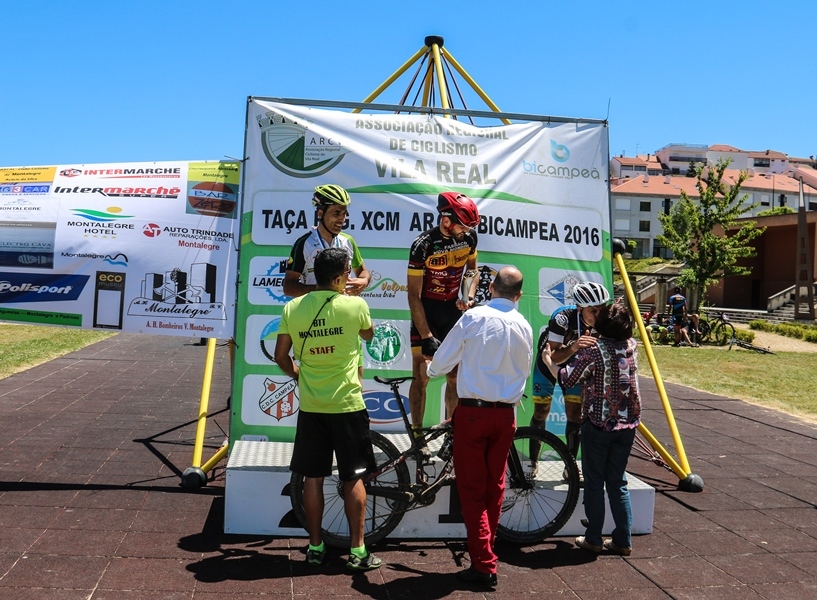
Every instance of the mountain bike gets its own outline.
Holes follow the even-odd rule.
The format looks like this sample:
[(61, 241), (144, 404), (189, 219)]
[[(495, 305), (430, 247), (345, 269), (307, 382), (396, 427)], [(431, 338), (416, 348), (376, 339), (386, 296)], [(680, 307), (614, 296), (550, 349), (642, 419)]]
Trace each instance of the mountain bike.
[(733, 337), (730, 341), (728, 350), (731, 350), (733, 346), (735, 346), (749, 350), (754, 351), (758, 353), (775, 355), (775, 352), (771, 351), (767, 346), (766, 348), (754, 345), (746, 341), (740, 340), (736, 337)]
[(730, 323), (727, 313), (721, 313), (714, 318), (709, 320), (699, 320), (700, 338), (702, 342), (711, 342), (717, 345), (722, 346), (736, 338), (735, 327)]
[[(374, 544), (382, 540), (397, 527), (406, 512), (433, 504), (439, 491), (454, 482), (452, 445), (455, 441), (450, 420), (413, 433), (399, 389), (400, 384), (413, 377), (382, 378), (375, 375), (374, 380), (391, 388), (400, 411), (405, 428), (405, 435), (393, 436), (405, 449), (401, 450), (384, 435), (376, 431), (370, 432), (377, 467), (363, 479), (367, 495), (365, 514), (365, 544)], [(551, 536), (564, 526), (574, 511), (579, 495), (579, 474), (576, 462), (564, 442), (558, 437), (542, 428), (523, 427), (516, 430), (506, 469), (506, 489), (497, 533), (502, 539), (519, 544), (535, 544)], [(322, 521), (323, 540), (330, 546), (347, 548), (350, 540), (343, 498), (343, 484), (333, 467), (333, 475), (324, 479), (324, 513)], [(293, 512), (305, 528), (306, 517), (303, 505), (303, 476), (293, 472), (290, 483), (290, 494)], [(437, 457), (430, 460), (423, 457), (424, 447), (437, 450)], [(416, 464), (413, 482), (409, 471), (408, 460)]]

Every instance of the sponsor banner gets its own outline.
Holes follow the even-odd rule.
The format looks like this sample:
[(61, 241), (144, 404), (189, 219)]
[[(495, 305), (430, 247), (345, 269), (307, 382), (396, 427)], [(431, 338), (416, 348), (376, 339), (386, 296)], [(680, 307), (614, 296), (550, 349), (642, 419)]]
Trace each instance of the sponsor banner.
[(404, 320), (398, 321), (373, 319), (374, 331), (374, 336), (371, 340), (363, 342), (362, 346), (365, 369), (383, 370), (383, 369), (409, 371), (412, 369), (412, 360), (410, 342), (410, 320)]
[[(0, 188), (7, 186), (36, 186), (37, 184), (50, 185), (54, 180), (56, 168), (52, 166), (48, 167), (24, 167), (0, 168)], [(28, 193), (26, 192), (14, 192), (0, 191), (0, 194), (11, 193)], [(42, 193), (40, 192), (32, 191), (29, 193)]]
[[(561, 206), (555, 211), (552, 206), (510, 202), (490, 198), (476, 199), (480, 214), (480, 223), (476, 228), (479, 238), (479, 249), (485, 251), (552, 256), (568, 253), (572, 259), (587, 261), (600, 261), (602, 254), (603, 213), (599, 210), (580, 207)], [(374, 191), (354, 197), (353, 208), (344, 230), (354, 237), (360, 247), (408, 248), (418, 235), (436, 225), (436, 210), (427, 207), (417, 210), (417, 204), (429, 201), (428, 195), (404, 193), (398, 195), (388, 189), (380, 193)], [(252, 216), (252, 241), (258, 245), (277, 245), (283, 239), (296, 238), (312, 229), (314, 209), (310, 205), (302, 208), (292, 207), (292, 192), (262, 191), (255, 196), (256, 209)], [(301, 198), (310, 198), (310, 192), (306, 190), (300, 192)], [(432, 199), (436, 206), (436, 193)]]
[(0, 306), (0, 320), (6, 321), (54, 325), (78, 327), (82, 326), (82, 315), (78, 314), (62, 313), (51, 311), (42, 311), (31, 309), (13, 309)]
[(0, 303), (67, 302), (77, 301), (90, 277), (82, 275), (56, 275), (36, 273), (20, 273), (0, 272)]
[[(241, 404), (240, 418), (245, 424), (267, 427), (290, 427), (294, 428), (297, 422), (297, 412), (300, 406), (298, 399), (298, 388), (294, 380), (283, 375), (249, 375), (241, 381), (242, 398), (247, 400)], [(268, 439), (276, 439), (273, 435)]]
[(274, 357), (274, 351), (280, 319), (279, 315), (251, 315), (246, 322), (246, 343), (243, 348), (243, 357), (248, 364), (269, 366), (275, 364)]
[(288, 256), (256, 256), (251, 259), (249, 266), (249, 277), (245, 287), (246, 298), (251, 304), (260, 306), (265, 305), (282, 305), (290, 299), (283, 293), (283, 282)]
[[(23, 190), (7, 194), (0, 191), (0, 268), (17, 276), (39, 273), (60, 279), (73, 274), (90, 284), (71, 291), (76, 297), (64, 293), (0, 294), (0, 307), (7, 303), (38, 302), (37, 315), (66, 313), (82, 317), (74, 326), (171, 335), (229, 338), (233, 333), (238, 226), (234, 208), (240, 169), (238, 162), (167, 162), (76, 165), (0, 169), (0, 185)], [(49, 189), (39, 194), (22, 188), (47, 185)]]
[(601, 273), (590, 271), (568, 271), (563, 269), (543, 268), (538, 271), (538, 288), (539, 310), (542, 315), (549, 316), (562, 306), (574, 304), (572, 290), (575, 285), (581, 282), (593, 281), (602, 284), (606, 283)]
[[(368, 380), (378, 371), (386, 376), (412, 373), (406, 274), (409, 248), (418, 235), (437, 225), (436, 200), (441, 191), (457, 191), (469, 195), (479, 207), (477, 302), (488, 300), (490, 283), (502, 265), (516, 265), (526, 276), (519, 308), (538, 333), (555, 309), (572, 299), (572, 285), (581, 280), (599, 281), (611, 288), (607, 131), (604, 124), (532, 122), (482, 127), (443, 117), (394, 114), (358, 114), (299, 106), (253, 98), (248, 105), (244, 155), (258, 158), (244, 164), (241, 262), (237, 320), (249, 324), (236, 332), (238, 347), (258, 346), (260, 335), (269, 346), (274, 336), (270, 306), (279, 307), (288, 300), (282, 289), (288, 251), (293, 242), (316, 224), (311, 192), (317, 184), (335, 183), (347, 189), (352, 199), (344, 231), (355, 238), (373, 281), (361, 295), (369, 304), (375, 325), (375, 339), (363, 344), (364, 390), (373, 426), (402, 430), (402, 423), (394, 418), (391, 392)], [(257, 350), (246, 350), (236, 363), (237, 381), (231, 401), (243, 406), (246, 377), (275, 377), (281, 371), (273, 364), (262, 361)], [(444, 379), (430, 381), (424, 424), (437, 423), (444, 414)], [(268, 435), (259, 420), (245, 421), (243, 407), (231, 422), (233, 440), (248, 435)], [(256, 403), (255, 393), (245, 401)], [(408, 382), (400, 392), (408, 395)]]

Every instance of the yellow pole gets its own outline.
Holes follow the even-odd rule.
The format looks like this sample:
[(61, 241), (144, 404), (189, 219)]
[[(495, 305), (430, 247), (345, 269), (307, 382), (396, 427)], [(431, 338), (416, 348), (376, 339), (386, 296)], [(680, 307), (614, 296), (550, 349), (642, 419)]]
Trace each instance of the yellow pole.
[(201, 464), (209, 399), (212, 376), (215, 356), (216, 342), (216, 338), (208, 338), (207, 351), (205, 367), (203, 378), (198, 419), (192, 464), (193, 468), (200, 468)]
[[(373, 92), (362, 101), (365, 103), (371, 103), (376, 98), (388, 87), (405, 72), (408, 68), (428, 51), (428, 46), (424, 46), (419, 50)], [(352, 110), (352, 113), (359, 113), (362, 109), (357, 108)]]
[[(456, 60), (449, 51), (444, 49), (443, 52), (452, 65), (460, 74), (472, 88), (494, 112), (502, 112), (498, 107)], [(510, 120), (503, 118), (500, 120), (507, 125), (511, 124)]]
[(430, 105), (430, 97), (433, 81), (434, 66), (431, 61), (429, 61), (424, 79), (423, 95), (422, 100), (422, 106), (427, 107)]
[(689, 473), (683, 471), (683, 470), (674, 459), (646, 427), (642, 421), (637, 428), (653, 449), (655, 449), (662, 458), (679, 479), (684, 479)]
[[(436, 43), (431, 44), (431, 50), (438, 80), (438, 86), (440, 93), (441, 106), (445, 109), (451, 108), (448, 101), (448, 91), (446, 87), (440, 52), (440, 46)], [(451, 115), (445, 115), (448, 119)]]
[(229, 448), (229, 444), (225, 444), (203, 465), (201, 466), (201, 470), (206, 473), (210, 471), (217, 463), (225, 457)]
[(623, 281), (634, 319), (637, 324), (655, 380), (657, 389), (661, 400), (677, 451), (682, 472), (685, 477), (691, 473), (683, 445), (663, 383), (650, 343), (650, 339), (643, 322), (638, 313), (638, 307), (621, 254), (616, 252), (614, 256)]

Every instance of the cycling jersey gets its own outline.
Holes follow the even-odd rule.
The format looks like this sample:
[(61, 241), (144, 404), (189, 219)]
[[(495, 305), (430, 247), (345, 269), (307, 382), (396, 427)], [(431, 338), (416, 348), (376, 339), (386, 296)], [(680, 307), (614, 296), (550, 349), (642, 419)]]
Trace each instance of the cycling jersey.
[(423, 276), (421, 297), (425, 299), (445, 301), (449, 302), (457, 300), (463, 275), (467, 261), (477, 256), (477, 233), (472, 229), (463, 236), (462, 242), (453, 237), (445, 236), (438, 226), (417, 237), (410, 248), (408, 274), (412, 276)]
[[(540, 334), (533, 378), (533, 391), (535, 404), (537, 397), (548, 400), (552, 395), (556, 380), (543, 362), (541, 356), (546, 343), (551, 342), (567, 346), (573, 343), (582, 335), (587, 332), (594, 337), (598, 337), (598, 333), (582, 321), (580, 309), (574, 305), (568, 305), (559, 308), (553, 313), (546, 329)], [(570, 397), (570, 401), (580, 401), (579, 394), (580, 386), (563, 391), (565, 397)]]
[(685, 307), (687, 302), (685, 297), (680, 294), (674, 294), (669, 298), (669, 302), (673, 324), (682, 327), (686, 325)]
[(301, 273), (301, 283), (308, 285), (316, 284), (314, 273), (314, 260), (319, 252), (330, 247), (346, 249), (350, 257), (350, 267), (356, 271), (363, 263), (360, 252), (353, 238), (347, 234), (342, 232), (332, 240), (331, 244), (326, 244), (316, 228), (297, 239), (292, 248), (287, 264), (287, 270)]

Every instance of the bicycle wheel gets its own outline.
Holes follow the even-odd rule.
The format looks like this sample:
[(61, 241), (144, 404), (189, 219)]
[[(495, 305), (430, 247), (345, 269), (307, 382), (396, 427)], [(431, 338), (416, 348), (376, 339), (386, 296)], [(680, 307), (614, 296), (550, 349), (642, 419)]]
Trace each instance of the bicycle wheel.
[(710, 340), (712, 329), (708, 321), (704, 320), (699, 320), (700, 340), (701, 343), (707, 342)]
[(719, 322), (716, 326), (712, 333), (714, 340), (717, 345), (722, 346), (729, 342), (731, 339), (735, 338), (735, 328), (731, 323), (725, 322)]
[[(577, 464), (564, 442), (552, 433), (540, 428), (524, 427), (516, 431), (506, 473), (506, 489), (498, 529), (498, 536), (513, 543), (526, 544), (537, 543), (554, 534), (565, 524), (573, 513), (579, 497), (579, 476)], [(539, 447), (535, 457), (530, 455), (530, 449)]]
[[(344, 499), (344, 482), (339, 479), (335, 464), (331, 476), (324, 478), (323, 488), (324, 498), (324, 512), (322, 522), (322, 536), (326, 544), (333, 547), (348, 548), (350, 543), (349, 527), (345, 512)], [(408, 503), (404, 500), (367, 493), (364, 526), (365, 544), (374, 544), (383, 539), (398, 525), (408, 507)], [(374, 486), (383, 489), (408, 490), (410, 483), (409, 471), (405, 462), (400, 462), (367, 483), (367, 487)], [(376, 464), (380, 466), (399, 457), (400, 453), (391, 442), (378, 432), (370, 431)], [(303, 502), (303, 488), (304, 476), (293, 472), (290, 483), (290, 492), (292, 508), (301, 525), (306, 529), (306, 517)]]

